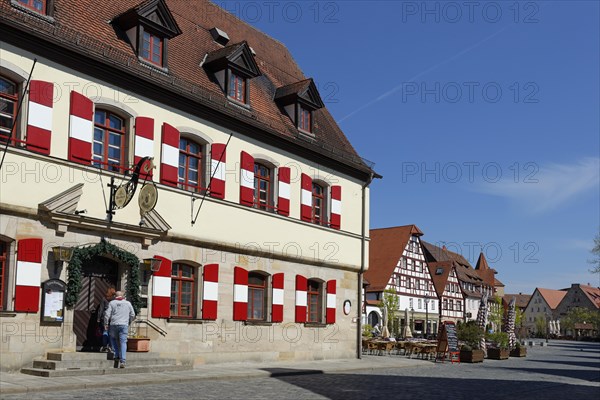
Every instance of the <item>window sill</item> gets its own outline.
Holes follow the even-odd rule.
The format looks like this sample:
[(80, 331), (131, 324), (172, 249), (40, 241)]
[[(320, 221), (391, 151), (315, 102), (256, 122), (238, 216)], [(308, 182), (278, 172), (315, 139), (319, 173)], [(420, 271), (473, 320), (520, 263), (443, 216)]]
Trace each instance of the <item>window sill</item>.
[(150, 69), (157, 72), (164, 74), (165, 76), (169, 76), (169, 71), (167, 67), (162, 67), (156, 64), (154, 64), (146, 60), (140, 56), (138, 56), (138, 59), (140, 63), (140, 65)]
[(244, 320), (244, 325), (263, 326), (272, 326), (273, 324), (273, 322), (266, 321), (250, 320), (246, 320), (245, 322)]
[(15, 8), (32, 16), (40, 19), (46, 22), (53, 24), (55, 24), (55, 20), (52, 16), (48, 15), (42, 14), (34, 10), (29, 8), (22, 5), (16, 0), (11, 0), (11, 5)]
[(205, 322), (208, 322), (209, 320), (181, 318), (168, 318), (167, 321), (169, 323), (180, 323), (197, 324), (201, 324)]
[(17, 312), (7, 311), (2, 310), (1, 312), (0, 310), (0, 318), (12, 318), (17, 316)]
[(312, 322), (308, 323), (304, 323), (304, 327), (313, 328), (326, 328), (328, 325), (324, 323), (316, 323)]
[(228, 104), (232, 105), (233, 106), (241, 108), (244, 111), (249, 112), (253, 111), (249, 103), (244, 103), (236, 99), (229, 96), (227, 96)]

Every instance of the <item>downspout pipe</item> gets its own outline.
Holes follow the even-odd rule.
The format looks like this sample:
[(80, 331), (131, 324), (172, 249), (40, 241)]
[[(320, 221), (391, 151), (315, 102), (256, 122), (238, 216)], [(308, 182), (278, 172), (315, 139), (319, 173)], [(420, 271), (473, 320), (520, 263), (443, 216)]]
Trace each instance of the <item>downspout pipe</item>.
[(367, 228), (366, 223), (366, 189), (372, 182), (374, 178), (382, 178), (381, 176), (371, 172), (368, 179), (362, 187), (362, 204), (361, 227), (361, 262), (360, 271), (358, 272), (357, 305), (357, 358), (362, 359), (362, 321), (363, 297), (362, 293), (363, 279), (363, 275), (366, 265), (365, 257), (366, 255), (366, 232)]

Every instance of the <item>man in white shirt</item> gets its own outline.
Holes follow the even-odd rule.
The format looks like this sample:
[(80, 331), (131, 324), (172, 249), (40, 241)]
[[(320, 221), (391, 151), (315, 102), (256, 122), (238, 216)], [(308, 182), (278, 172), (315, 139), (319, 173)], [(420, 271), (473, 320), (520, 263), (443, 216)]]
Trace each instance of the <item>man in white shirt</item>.
[(110, 302), (104, 316), (104, 325), (109, 327), (111, 344), (114, 350), (115, 368), (125, 368), (126, 360), (127, 340), (129, 325), (135, 318), (135, 312), (130, 302), (125, 299), (122, 291), (117, 291), (115, 295), (115, 299)]

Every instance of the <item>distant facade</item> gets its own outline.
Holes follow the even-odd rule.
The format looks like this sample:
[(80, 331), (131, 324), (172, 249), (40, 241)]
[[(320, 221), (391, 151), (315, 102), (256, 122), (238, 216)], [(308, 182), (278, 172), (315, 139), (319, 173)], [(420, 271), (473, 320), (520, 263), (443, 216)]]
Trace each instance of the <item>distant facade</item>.
[(549, 327), (549, 322), (558, 319), (558, 314), (556, 310), (558, 306), (567, 293), (565, 290), (557, 290), (541, 288), (536, 288), (530, 298), (523, 315), (524, 319), (523, 324), (530, 334), (540, 334), (545, 335)]
[(369, 270), (364, 274), (370, 285), (366, 290), (367, 305), (366, 310), (366, 320), (372, 322), (377, 318), (381, 319), (381, 312), (379, 306), (386, 289), (390, 289), (399, 297), (399, 308), (393, 317), (396, 321), (397, 333), (402, 332), (404, 326), (409, 326), (414, 336), (422, 336), (429, 332), (433, 334), (437, 331), (439, 320), (439, 299), (435, 291), (420, 239), (423, 234), (415, 224), (390, 228), (374, 229), (370, 232)]
[[(600, 288), (581, 284), (574, 283), (566, 291), (566, 293), (556, 308), (554, 316), (559, 319), (566, 316), (568, 312), (575, 308), (582, 308), (596, 312), (600, 311)], [(561, 334), (577, 337), (586, 336), (596, 336), (595, 327), (589, 321), (585, 324), (581, 323), (578, 327), (574, 327), (574, 329), (567, 329), (561, 326)]]

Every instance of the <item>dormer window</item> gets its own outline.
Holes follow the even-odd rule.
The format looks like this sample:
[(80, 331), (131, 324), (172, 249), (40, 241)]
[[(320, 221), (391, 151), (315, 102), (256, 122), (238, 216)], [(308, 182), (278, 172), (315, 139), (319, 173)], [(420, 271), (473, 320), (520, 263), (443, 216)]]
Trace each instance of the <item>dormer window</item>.
[(203, 66), (211, 73), (213, 78), (230, 100), (245, 105), (250, 104), (250, 79), (261, 75), (249, 45), (245, 41), (213, 51), (206, 56)]
[(233, 99), (240, 102), (245, 104), (247, 99), (246, 92), (247, 88), (246, 79), (232, 71), (229, 71), (229, 85), (228, 96)]
[(116, 18), (114, 22), (124, 33), (140, 61), (145, 62), (165, 70), (167, 69), (168, 40), (173, 38), (182, 33), (175, 20), (163, 0), (152, 0), (143, 3), (139, 6), (130, 10)]
[(317, 89), (312, 79), (307, 79), (302, 81), (294, 83), (278, 88), (275, 96), (275, 100), (281, 108), (288, 116), (300, 132), (307, 133), (313, 136), (314, 126), (314, 111), (324, 106)]
[(30, 9), (35, 11), (41, 14), (46, 14), (46, 6), (47, 8), (46, 1), (48, 0), (18, 0), (18, 3), (23, 6)]
[(300, 129), (306, 132), (312, 132), (312, 111), (300, 105), (299, 108), (299, 118), (298, 129)]
[(163, 46), (163, 42), (161, 38), (148, 32), (143, 32), (143, 41), (141, 54), (141, 58), (147, 61), (157, 65), (162, 66), (163, 64), (162, 60)]

